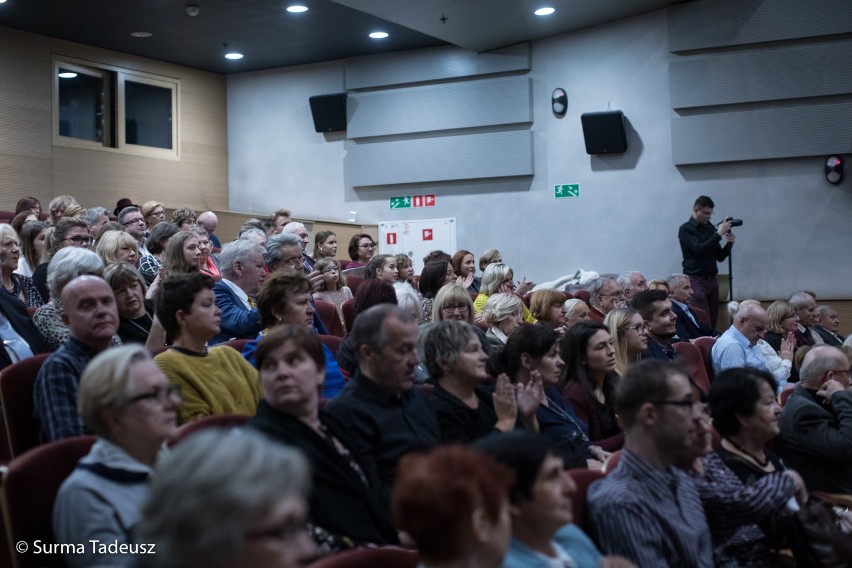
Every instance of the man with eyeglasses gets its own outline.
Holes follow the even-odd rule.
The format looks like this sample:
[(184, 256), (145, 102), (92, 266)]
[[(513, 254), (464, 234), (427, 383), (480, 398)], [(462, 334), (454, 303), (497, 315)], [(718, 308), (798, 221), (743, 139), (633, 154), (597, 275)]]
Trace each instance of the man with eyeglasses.
[(63, 306), (62, 321), (68, 325), (70, 335), (51, 356), (46, 359), (37, 376), (34, 389), (34, 413), (40, 429), (40, 437), (43, 442), (52, 441), (85, 434), (86, 430), (77, 410), (77, 392), (80, 378), (87, 364), (99, 353), (108, 348), (118, 328), (119, 318), (115, 299), (111, 288), (100, 276), (84, 275), (72, 280), (62, 291), (61, 300)]
[(767, 312), (757, 303), (750, 303), (740, 307), (733, 317), (733, 325), (718, 338), (711, 351), (714, 374), (718, 374), (727, 369), (737, 367), (751, 367), (770, 372), (760, 348), (757, 344), (759, 340), (763, 339), (768, 329), (769, 321)]
[(800, 371), (800, 382), (787, 401), (779, 418), (780, 436), (775, 440), (777, 452), (789, 466), (799, 472), (810, 491), (821, 491), (831, 493), (852, 494), (852, 394), (850, 390), (850, 363), (844, 352), (835, 347), (823, 345), (812, 348), (804, 357)]
[(590, 310), (589, 315), (591, 320), (602, 323), (606, 315), (613, 309), (624, 304), (624, 297), (622, 289), (618, 283), (616, 277), (611, 275), (606, 275), (593, 280), (589, 288), (590, 302)]
[(117, 217), (118, 222), (124, 227), (126, 232), (134, 238), (138, 244), (140, 257), (151, 254), (145, 246), (145, 235), (147, 228), (144, 216), (139, 207), (133, 205), (122, 209), (119, 213)]
[(301, 243), (301, 254), (302, 266), (306, 274), (307, 274), (313, 271), (314, 261), (307, 253), (307, 249), (310, 241), (310, 235), (305, 226), (305, 225), (299, 222), (290, 222), (282, 228), (281, 234), (290, 233), (297, 235), (300, 239)]
[(703, 336), (716, 337), (720, 334), (702, 322), (694, 311), (690, 308), (689, 303), (694, 295), (689, 277), (683, 274), (672, 274), (667, 280), (672, 293), (672, 310), (676, 317), (676, 341), (689, 341)]
[(661, 290), (647, 290), (637, 294), (633, 301), (633, 308), (643, 317), (648, 340), (646, 350), (641, 354), (641, 359), (657, 359), (670, 362), (676, 358), (676, 352), (672, 343), (672, 339), (676, 333), (676, 317), (672, 309), (672, 303), (665, 291)]
[(685, 373), (673, 364), (656, 360), (645, 360), (631, 366), (616, 388), (616, 406), (623, 425), (625, 441), (620, 460), (614, 471), (590, 486), (588, 496), (592, 528), (604, 553), (624, 556), (639, 566), (666, 566), (713, 567), (713, 560), (710, 533), (698, 492), (689, 475), (674, 466), (677, 460), (691, 444), (695, 433), (696, 418), (703, 410), (700, 402), (694, 399), (693, 390)]

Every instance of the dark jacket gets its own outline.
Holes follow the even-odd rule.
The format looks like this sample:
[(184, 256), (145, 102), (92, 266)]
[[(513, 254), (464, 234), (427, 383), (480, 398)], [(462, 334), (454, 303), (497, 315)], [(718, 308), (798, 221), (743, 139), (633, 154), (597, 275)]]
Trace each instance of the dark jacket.
[(717, 331), (702, 323), (695, 313), (691, 312), (698, 324), (694, 323), (687, 313), (676, 303), (672, 301), (672, 311), (677, 315), (676, 327), (677, 339), (681, 341), (688, 341), (696, 338), (705, 336), (716, 337), (720, 334)]
[[(49, 351), (43, 337), (33, 323), (25, 306), (21, 301), (6, 294), (0, 294), (0, 311), (9, 321), (11, 326), (28, 344), (33, 354), (43, 353)], [(12, 363), (11, 359), (5, 349), (0, 349), (0, 369), (4, 368)]]

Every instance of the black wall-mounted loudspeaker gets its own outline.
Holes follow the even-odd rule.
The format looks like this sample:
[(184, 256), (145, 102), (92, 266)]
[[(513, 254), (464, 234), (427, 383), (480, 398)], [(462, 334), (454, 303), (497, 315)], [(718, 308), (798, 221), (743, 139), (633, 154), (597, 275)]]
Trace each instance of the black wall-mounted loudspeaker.
[(581, 116), (586, 152), (591, 155), (598, 154), (623, 153), (627, 150), (627, 143), (624, 122), (624, 116), (622, 111), (604, 111), (606, 112), (585, 113)]
[(332, 94), (313, 96), (309, 98), (310, 107), (316, 132), (330, 132), (346, 130), (347, 124), (347, 116), (346, 109), (347, 93)]

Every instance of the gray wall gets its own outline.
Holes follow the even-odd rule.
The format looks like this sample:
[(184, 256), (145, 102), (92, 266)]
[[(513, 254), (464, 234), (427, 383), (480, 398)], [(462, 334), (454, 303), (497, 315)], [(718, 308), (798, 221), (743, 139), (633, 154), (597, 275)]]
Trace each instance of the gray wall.
[[(458, 219), (458, 246), (478, 252), (494, 245), (518, 275), (542, 282), (581, 268), (603, 272), (636, 269), (656, 278), (681, 269), (676, 227), (688, 218), (694, 197), (707, 193), (717, 202), (717, 219), (729, 215), (743, 218), (734, 254), (735, 296), (765, 299), (784, 296), (799, 288), (812, 288), (823, 298), (850, 298), (851, 264), (837, 260), (852, 238), (847, 212), (852, 201), (849, 178), (836, 188), (823, 179), (823, 156), (675, 166), (672, 149), (673, 119), (681, 119), (670, 97), (669, 65), (685, 58), (669, 51), (667, 11), (661, 11), (534, 43), (531, 47), (532, 106), (533, 176), (512, 178), (353, 188), (346, 174), (347, 144), (344, 133), (325, 135), (314, 133), (307, 97), (346, 90), (346, 61), (231, 76), (228, 80), (228, 109), (230, 209), (265, 214), (285, 205), (304, 218), (345, 220), (354, 209), (359, 223), (453, 217)], [(579, 117), (583, 112), (623, 110), (628, 122), (628, 151), (621, 155), (594, 157), (586, 155)], [(389, 210), (389, 196), (436, 193), (438, 206), (429, 209)], [(565, 88), (570, 98), (565, 118), (556, 118), (550, 110), (550, 94), (555, 87)], [(555, 200), (553, 184), (579, 183), (580, 198)], [(849, 103), (850, 98), (835, 95), (833, 103)], [(849, 74), (849, 61), (835, 69)], [(848, 143), (836, 152), (851, 151)]]

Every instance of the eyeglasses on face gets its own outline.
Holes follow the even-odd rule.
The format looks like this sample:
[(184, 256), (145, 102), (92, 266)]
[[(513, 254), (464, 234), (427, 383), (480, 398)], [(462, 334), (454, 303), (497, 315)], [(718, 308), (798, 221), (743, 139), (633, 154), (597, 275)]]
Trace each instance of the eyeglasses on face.
[(69, 237), (62, 240), (64, 241), (68, 241), (72, 243), (77, 246), (90, 245), (94, 242), (93, 238), (86, 236), (76, 235), (78, 236)]
[(449, 314), (458, 311), (461, 313), (467, 313), (470, 307), (466, 304), (458, 304), (456, 305), (443, 305), (441, 308), (442, 311)]
[(828, 374), (835, 374), (846, 375), (846, 376), (848, 380), (852, 380), (852, 369), (833, 369), (825, 372), (826, 376)]
[(162, 405), (166, 403), (169, 399), (179, 402), (182, 400), (181, 385), (177, 384), (170, 384), (165, 387), (158, 387), (130, 398), (124, 404), (126, 407), (141, 401), (155, 401)]
[(370, 249), (375, 248), (377, 244), (373, 243), (364, 243), (359, 245), (359, 248)]
[(628, 326), (624, 329), (633, 331), (639, 335), (645, 335), (648, 331), (648, 325), (644, 323), (637, 324), (630, 326)]
[(135, 223), (144, 223), (145, 221), (143, 217), (137, 217), (139, 218), (127, 219), (122, 223), (123, 226), (127, 226), (132, 224)]

